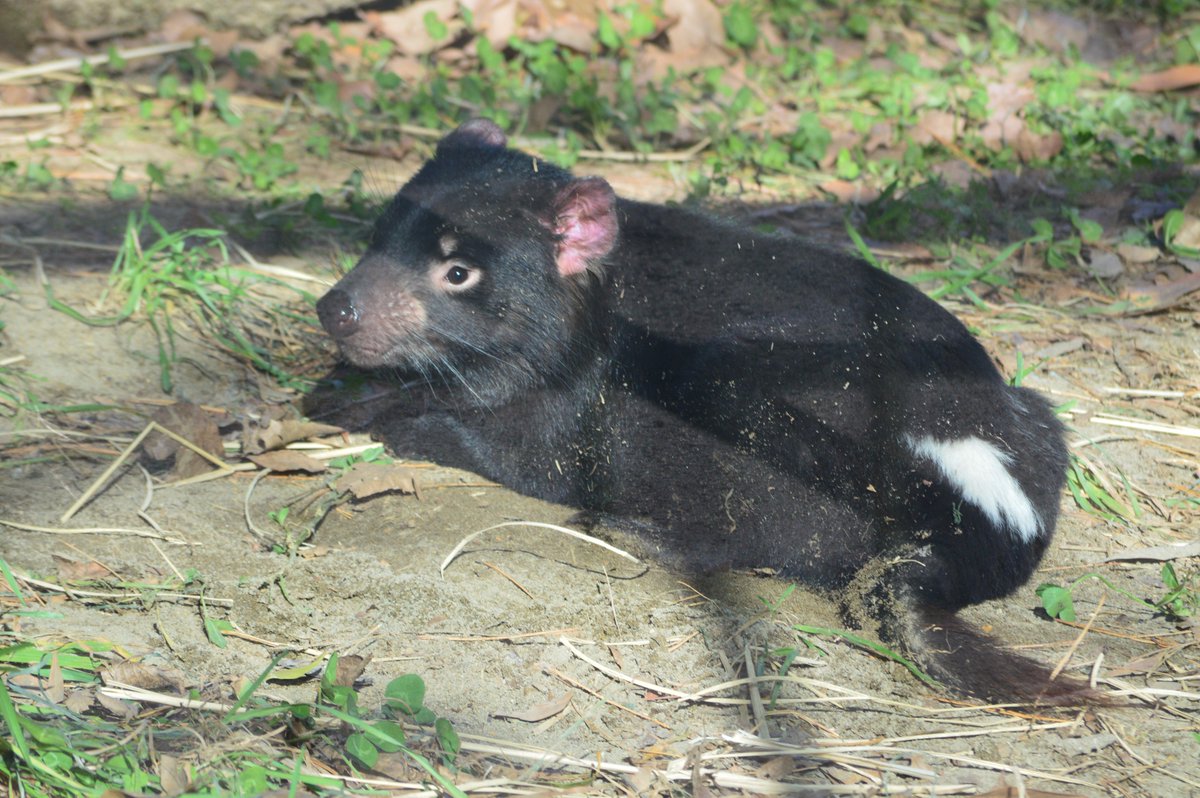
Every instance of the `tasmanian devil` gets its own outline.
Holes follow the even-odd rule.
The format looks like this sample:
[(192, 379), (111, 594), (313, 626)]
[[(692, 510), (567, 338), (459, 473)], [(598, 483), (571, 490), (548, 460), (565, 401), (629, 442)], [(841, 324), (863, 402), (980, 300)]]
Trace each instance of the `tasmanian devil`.
[(954, 615), (963, 606), (1009, 594), (1029, 578), (1052, 538), (1067, 461), (1060, 425), (1040, 395), (1006, 383), (981, 346), (957, 319), (914, 288), (854, 257), (731, 224), (688, 210), (621, 200), (601, 178), (583, 178), (510, 148), (496, 125), (477, 119), (452, 132), (382, 213), (366, 256), (317, 304), (320, 320), (350, 364), (400, 373), (416, 386), (407, 410), (388, 420), (385, 437), (398, 453), (467, 468), (522, 492), (643, 530), (666, 559), (686, 569), (765, 566), (833, 592), (858, 622), (875, 617), (883, 639), (907, 652), (932, 675), (959, 690), (987, 698), (1065, 703), (1092, 696), (1079, 682), (1051, 679), (1042, 666), (1003, 650)]

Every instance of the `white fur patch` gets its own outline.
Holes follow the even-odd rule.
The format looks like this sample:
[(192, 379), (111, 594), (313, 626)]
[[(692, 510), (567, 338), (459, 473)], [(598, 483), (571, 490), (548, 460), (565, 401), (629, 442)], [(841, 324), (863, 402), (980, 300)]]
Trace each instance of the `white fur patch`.
[(970, 503), (976, 507), (997, 527), (1006, 527), (1024, 543), (1033, 540), (1041, 530), (1041, 520), (1029, 499), (1007, 468), (1014, 458), (994, 445), (978, 437), (941, 441), (929, 436), (918, 438), (906, 435), (905, 442), (916, 456), (931, 460), (942, 476)]

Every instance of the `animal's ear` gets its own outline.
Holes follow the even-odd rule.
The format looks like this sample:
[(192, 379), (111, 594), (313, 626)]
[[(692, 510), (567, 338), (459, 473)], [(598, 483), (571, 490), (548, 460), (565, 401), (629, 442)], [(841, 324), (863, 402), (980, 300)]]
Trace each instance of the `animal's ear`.
[(618, 233), (615, 192), (606, 181), (597, 176), (572, 181), (560, 190), (555, 199), (553, 220), (550, 227), (558, 238), (556, 256), (558, 272), (564, 276), (573, 275), (598, 266), (602, 260), (615, 246)]
[(507, 139), (502, 129), (491, 120), (480, 118), (475, 118), (464, 123), (443, 138), (438, 145), (439, 150), (464, 147), (479, 148), (504, 148), (507, 144)]

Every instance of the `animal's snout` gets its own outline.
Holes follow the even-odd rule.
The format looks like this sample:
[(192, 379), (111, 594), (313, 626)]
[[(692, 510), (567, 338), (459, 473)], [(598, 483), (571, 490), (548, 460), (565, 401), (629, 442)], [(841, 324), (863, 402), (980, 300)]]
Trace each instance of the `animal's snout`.
[(353, 334), (359, 328), (360, 310), (349, 293), (341, 289), (335, 287), (317, 302), (317, 311), (320, 322), (327, 332), (335, 339), (345, 338)]

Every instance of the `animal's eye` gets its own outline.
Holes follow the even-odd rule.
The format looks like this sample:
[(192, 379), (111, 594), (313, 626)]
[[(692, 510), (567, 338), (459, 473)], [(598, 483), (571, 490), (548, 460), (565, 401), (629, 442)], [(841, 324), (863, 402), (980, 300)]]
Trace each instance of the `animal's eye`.
[(456, 266), (451, 267), (446, 273), (446, 279), (451, 285), (460, 286), (465, 284), (471, 277), (471, 271), (461, 266)]

